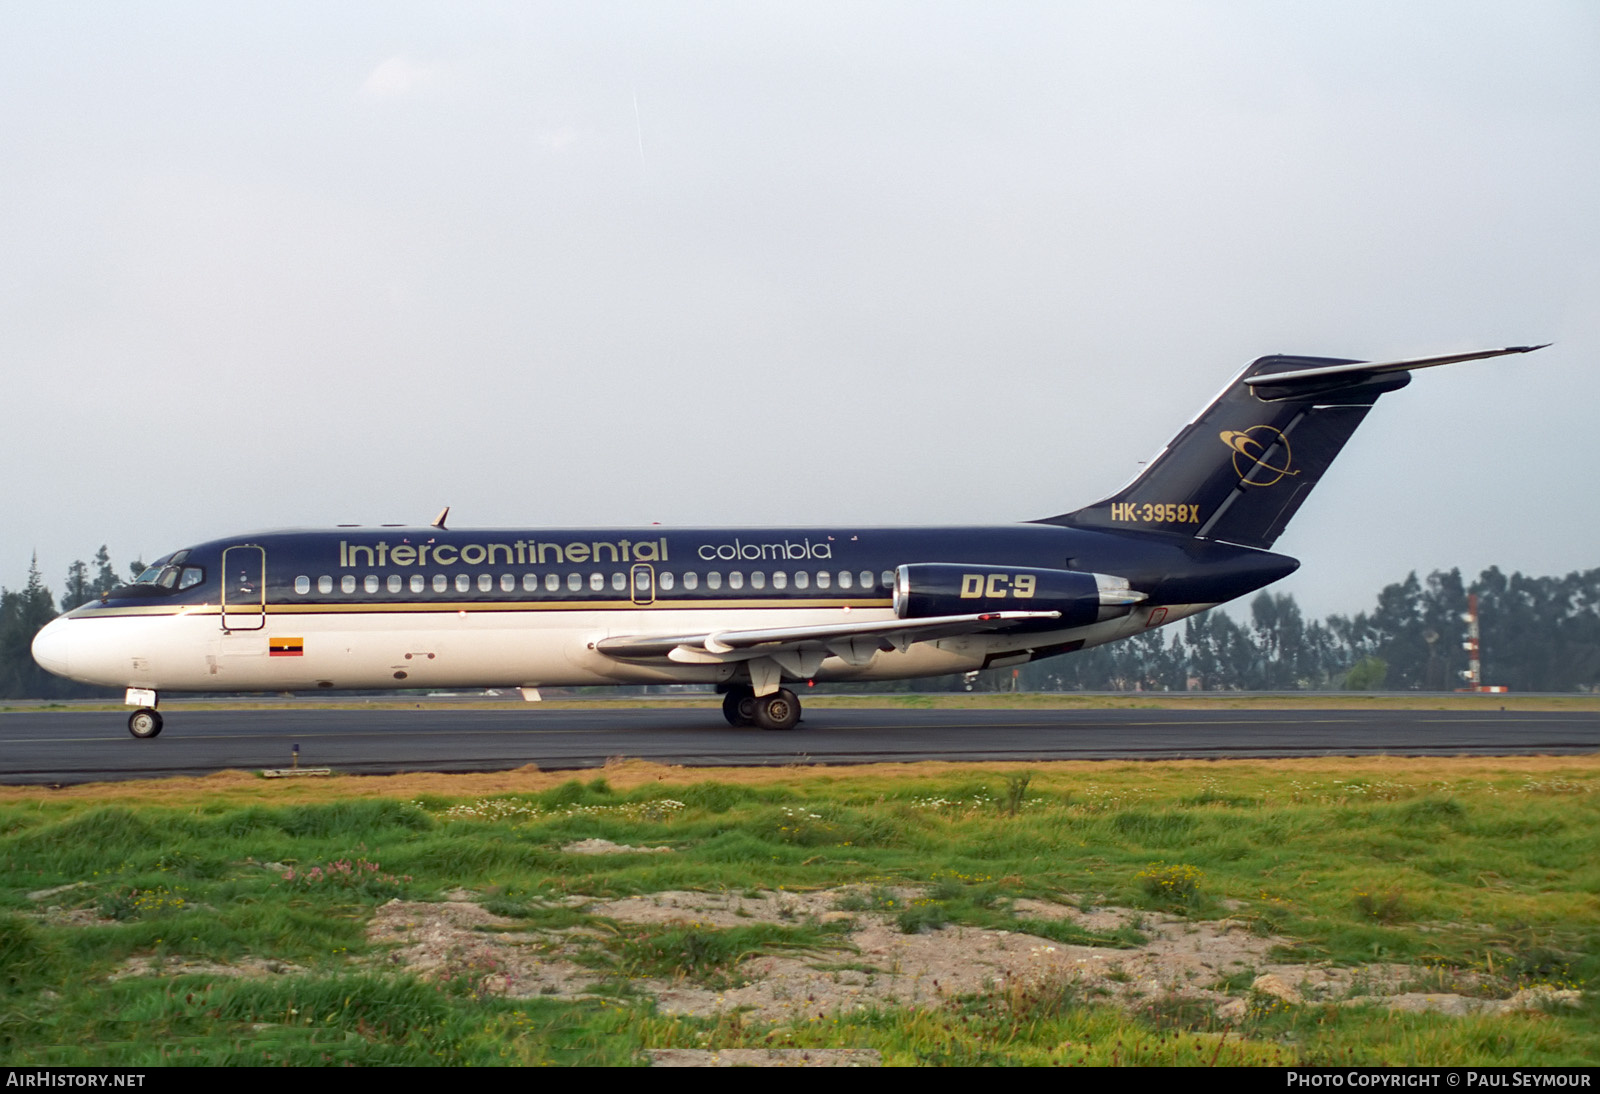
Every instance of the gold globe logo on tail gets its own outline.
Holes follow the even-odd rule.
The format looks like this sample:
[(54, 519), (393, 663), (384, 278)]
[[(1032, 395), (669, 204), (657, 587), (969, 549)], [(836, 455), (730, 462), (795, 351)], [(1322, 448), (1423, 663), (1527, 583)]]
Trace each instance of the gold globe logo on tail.
[[(1269, 425), (1258, 425), (1242, 431), (1225, 430), (1219, 434), (1220, 439), (1233, 453), (1232, 462), (1236, 472), (1247, 485), (1262, 486), (1274, 485), (1286, 476), (1299, 475), (1298, 471), (1291, 468), (1291, 453), (1287, 439), (1283, 432)], [(1274, 446), (1281, 446), (1281, 455), (1270, 464), (1264, 459)], [(1271, 476), (1249, 481), (1247, 476), (1258, 467)]]

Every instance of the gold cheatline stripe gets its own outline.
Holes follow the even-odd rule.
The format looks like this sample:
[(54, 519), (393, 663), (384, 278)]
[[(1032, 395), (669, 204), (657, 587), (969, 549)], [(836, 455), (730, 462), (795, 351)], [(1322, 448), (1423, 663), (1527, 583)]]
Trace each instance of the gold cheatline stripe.
[(269, 614), (407, 613), (450, 612), (501, 612), (659, 610), (687, 611), (695, 610), (782, 608), (855, 608), (892, 607), (892, 600), (763, 600), (752, 599), (696, 602), (673, 601), (637, 604), (629, 600), (594, 601), (518, 602), (372, 602), (345, 604), (274, 604), (266, 606)]

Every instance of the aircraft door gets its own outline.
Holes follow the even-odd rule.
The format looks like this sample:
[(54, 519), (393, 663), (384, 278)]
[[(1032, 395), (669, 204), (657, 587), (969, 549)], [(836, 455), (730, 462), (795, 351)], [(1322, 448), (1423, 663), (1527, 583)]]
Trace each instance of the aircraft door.
[(224, 550), (222, 562), (222, 606), (221, 625), (224, 630), (255, 630), (264, 627), (265, 613), (266, 579), (264, 549), (257, 545), (228, 547)]
[(634, 564), (631, 569), (631, 580), (632, 600), (635, 605), (644, 606), (652, 604), (655, 599), (655, 574), (652, 566), (647, 564)]

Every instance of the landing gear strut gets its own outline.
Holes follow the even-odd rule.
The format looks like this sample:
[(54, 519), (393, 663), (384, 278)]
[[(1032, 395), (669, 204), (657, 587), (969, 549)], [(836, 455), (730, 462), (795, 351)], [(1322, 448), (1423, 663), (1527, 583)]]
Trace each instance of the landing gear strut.
[(729, 724), (738, 727), (757, 726), (766, 730), (792, 730), (800, 719), (801, 709), (797, 696), (787, 688), (781, 688), (773, 694), (757, 697), (749, 686), (736, 686), (728, 690), (723, 701), (723, 713)]
[(141, 708), (130, 715), (128, 722), (129, 731), (135, 738), (144, 739), (156, 738), (161, 732), (163, 727), (163, 717), (153, 708)]

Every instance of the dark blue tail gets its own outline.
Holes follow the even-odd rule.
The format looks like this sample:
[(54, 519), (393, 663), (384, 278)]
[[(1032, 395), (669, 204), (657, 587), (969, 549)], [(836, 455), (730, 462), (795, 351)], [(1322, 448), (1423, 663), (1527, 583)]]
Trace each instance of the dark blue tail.
[(1529, 346), (1385, 363), (1293, 356), (1264, 356), (1247, 367), (1224, 392), (1176, 436), (1141, 475), (1120, 492), (1081, 510), (1045, 519), (1043, 523), (1159, 532), (1269, 549), (1381, 395), (1408, 385), (1414, 369), (1544, 348)]

